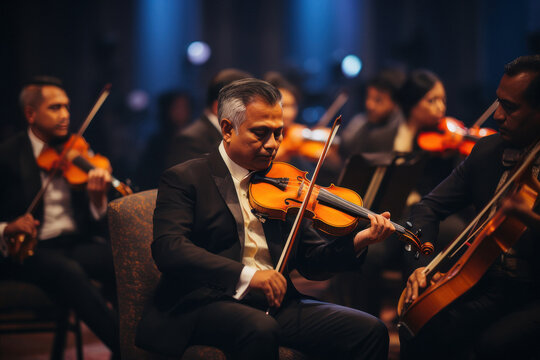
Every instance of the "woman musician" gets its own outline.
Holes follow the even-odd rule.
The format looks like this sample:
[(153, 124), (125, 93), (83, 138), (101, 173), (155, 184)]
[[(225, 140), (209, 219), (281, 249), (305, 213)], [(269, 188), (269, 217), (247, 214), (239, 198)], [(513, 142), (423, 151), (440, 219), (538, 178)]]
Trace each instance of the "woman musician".
[[(517, 218), (527, 229), (512, 248), (498, 257), (474, 286), (434, 316), (412, 337), (406, 331), (400, 332), (402, 359), (463, 359), (472, 356), (476, 359), (519, 358), (537, 358), (540, 354), (537, 343), (540, 333), (540, 262), (535, 257), (540, 255), (540, 219), (537, 199), (532, 210), (516, 199), (509, 197), (493, 207)], [(471, 153), (450, 175), (419, 203), (412, 208), (411, 220), (414, 225), (422, 228), (424, 241), (436, 240), (439, 221), (469, 205), (473, 205), (476, 211), (480, 211), (491, 199), (500, 185), (504, 183), (521, 152), (532, 147), (540, 140), (540, 55), (519, 57), (507, 65), (497, 91), (497, 96), (500, 104), (493, 115), (499, 126), (499, 133), (480, 140)], [(444, 270), (427, 278), (421, 266), (410, 275), (404, 294), (405, 304), (412, 304), (425, 289), (440, 280), (444, 275)], [(532, 168), (533, 176), (538, 177), (538, 158)]]

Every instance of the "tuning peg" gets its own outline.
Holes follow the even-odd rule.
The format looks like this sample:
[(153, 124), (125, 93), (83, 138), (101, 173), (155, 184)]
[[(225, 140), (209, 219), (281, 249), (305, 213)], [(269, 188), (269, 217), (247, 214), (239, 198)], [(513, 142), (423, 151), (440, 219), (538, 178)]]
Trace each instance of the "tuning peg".
[(416, 251), (414, 256), (415, 260), (418, 260), (419, 259), (419, 255), (420, 255), (418, 251)]
[(419, 227), (415, 233), (415, 234), (419, 239), (422, 235), (422, 231)]
[(409, 230), (413, 229), (412, 228), (412, 223), (409, 221), (408, 220), (405, 224), (406, 228)]

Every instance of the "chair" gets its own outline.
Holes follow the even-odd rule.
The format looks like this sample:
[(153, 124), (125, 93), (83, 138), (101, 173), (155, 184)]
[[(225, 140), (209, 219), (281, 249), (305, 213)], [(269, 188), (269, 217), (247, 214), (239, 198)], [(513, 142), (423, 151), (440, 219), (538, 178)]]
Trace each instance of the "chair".
[(67, 332), (71, 331), (75, 334), (75, 339), (77, 359), (82, 360), (83, 358), (81, 329), (79, 320), (75, 317), (73, 321), (70, 318), (70, 313), (68, 309), (55, 304), (43, 290), (34, 284), (17, 280), (7, 279), (2, 279), (0, 282), (0, 306), (0, 334), (18, 334), (44, 332), (55, 332), (53, 343), (50, 359), (62, 359), (64, 352)]
[[(136, 347), (134, 343), (136, 327), (141, 316), (145, 304), (153, 292), (158, 282), (160, 274), (151, 256), (150, 245), (152, 241), (152, 219), (157, 193), (156, 189), (141, 192), (114, 200), (108, 205), (108, 213), (109, 225), (117, 285), (120, 321), (120, 350), (122, 359), (164, 359), (164, 357), (153, 354)], [(181, 360), (204, 359), (226, 360), (226, 355), (220, 350), (214, 347), (197, 345), (189, 347), (183, 355)], [(294, 360), (307, 358), (296, 350), (285, 348), (280, 348), (280, 359)]]

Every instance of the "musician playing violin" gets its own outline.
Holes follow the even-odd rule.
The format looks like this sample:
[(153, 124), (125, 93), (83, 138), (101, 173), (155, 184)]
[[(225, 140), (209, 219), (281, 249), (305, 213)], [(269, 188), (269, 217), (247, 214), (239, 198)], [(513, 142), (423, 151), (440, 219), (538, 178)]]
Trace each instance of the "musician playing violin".
[[(0, 180), (0, 239), (3, 258), (0, 262), (1, 277), (11, 277), (36, 284), (52, 297), (54, 301), (73, 309), (98, 337), (115, 353), (118, 349), (116, 313), (109, 307), (107, 299), (114, 303), (115, 296), (114, 273), (109, 245), (103, 240), (106, 227), (105, 219), (110, 173), (104, 169), (92, 169), (88, 175), (88, 181), (84, 189), (73, 189), (60, 174), (53, 177), (35, 211), (31, 213), (25, 212), (49, 175), (39, 169), (36, 160), (43, 149), (68, 136), (70, 122), (69, 99), (59, 79), (42, 76), (34, 79), (24, 86), (20, 94), (20, 102), (28, 127), (27, 131), (15, 135), (0, 146), (0, 165), (2, 169)], [(22, 263), (8, 257), (10, 247), (20, 239), (27, 241), (36, 240), (37, 244), (32, 255), (25, 258)], [(97, 288), (92, 279), (100, 281), (103, 291)]]
[(151, 251), (162, 276), (155, 294), (139, 324), (136, 342), (140, 347), (177, 357), (191, 344), (212, 345), (224, 350), (232, 359), (278, 359), (278, 346), (285, 346), (322, 357), (345, 359), (386, 359), (388, 355), (388, 333), (383, 323), (376, 318), (360, 311), (315, 300), (299, 293), (289, 279), (288, 271), (295, 267), (310, 279), (324, 279), (334, 272), (357, 269), (366, 255), (368, 245), (383, 240), (394, 230), (387, 213), (370, 217), (370, 227), (330, 241), (322, 238), (305, 222), (288, 263), (289, 267), (284, 273), (274, 270), (288, 235), (289, 223), (272, 219), (260, 219), (252, 213), (247, 196), (249, 182), (253, 171), (262, 171), (271, 166), (281, 142), (283, 127), (281, 95), (275, 87), (261, 80), (245, 79), (233, 82), (219, 91), (218, 112), (223, 138), (218, 150), (203, 158), (191, 160), (167, 170), (161, 177), (154, 216), (154, 240)]
[[(538, 342), (540, 335), (540, 268), (538, 258), (540, 254), (540, 221), (538, 200), (532, 210), (515, 198), (508, 197), (502, 202), (494, 206), (493, 210), (499, 209), (523, 222), (528, 229), (512, 248), (493, 263), (477, 284), (436, 315), (412, 338), (408, 339), (405, 332), (401, 333), (402, 359), (510, 359), (530, 359), (540, 357)], [(411, 221), (423, 230), (423, 240), (435, 240), (439, 221), (472, 203), (477, 212), (485, 206), (508, 177), (515, 164), (524, 152), (540, 140), (540, 55), (520, 57), (507, 64), (496, 93), (500, 104), (493, 115), (499, 126), (499, 133), (482, 139), (477, 143), (472, 152), (451, 174), (418, 204), (413, 208)], [(410, 274), (405, 292), (405, 302), (409, 303), (417, 298), (429, 283), (439, 281), (445, 272), (435, 274), (429, 281), (420, 268)], [(532, 168), (532, 175), (538, 177), (539, 162), (537, 158)]]

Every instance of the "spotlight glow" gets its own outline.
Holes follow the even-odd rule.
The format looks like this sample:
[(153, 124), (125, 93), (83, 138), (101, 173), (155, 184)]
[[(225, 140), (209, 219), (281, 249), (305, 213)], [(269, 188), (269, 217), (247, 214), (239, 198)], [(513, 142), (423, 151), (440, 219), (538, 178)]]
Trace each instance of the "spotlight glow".
[(200, 65), (205, 63), (209, 59), (211, 54), (211, 50), (209, 46), (205, 42), (199, 41), (195, 41), (190, 44), (187, 49), (187, 54), (188, 60), (192, 63), (196, 65)]
[(344, 75), (349, 78), (353, 78), (357, 76), (360, 72), (362, 68), (362, 63), (360, 59), (355, 55), (346, 55), (348, 56), (344, 57), (341, 63), (341, 68)]

